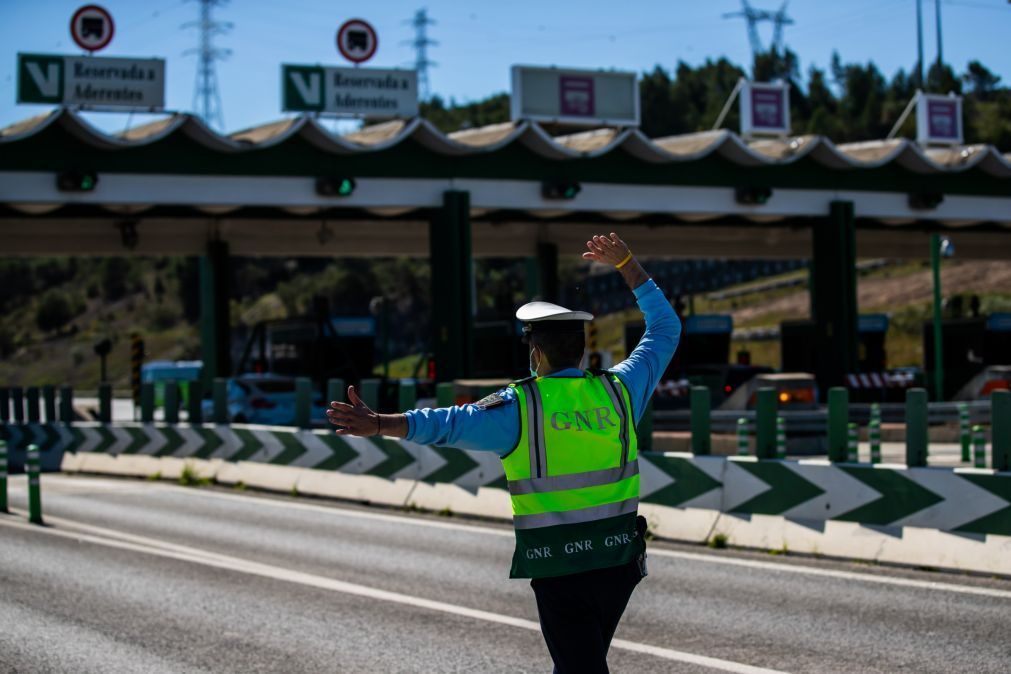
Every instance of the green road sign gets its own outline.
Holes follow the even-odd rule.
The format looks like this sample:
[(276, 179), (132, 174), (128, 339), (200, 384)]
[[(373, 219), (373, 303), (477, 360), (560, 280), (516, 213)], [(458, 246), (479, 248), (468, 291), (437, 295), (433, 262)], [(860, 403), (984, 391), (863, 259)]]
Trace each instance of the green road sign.
[(108, 58), (102, 57), (19, 53), (18, 60), (17, 103), (76, 105), (98, 109), (161, 110), (164, 106), (165, 74), (165, 61), (159, 59)]
[(28, 103), (59, 104), (63, 102), (64, 94), (64, 58), (60, 56), (36, 54), (18, 54), (17, 103)]
[(282, 70), (282, 109), (286, 111), (311, 112), (321, 112), (324, 108), (323, 84), (324, 70), (321, 66), (309, 66), (283, 65)]
[(283, 64), (281, 68), (282, 86), (282, 111), (324, 113), (336, 115), (372, 118), (406, 118), (418, 115), (417, 74), (412, 70), (335, 67)]

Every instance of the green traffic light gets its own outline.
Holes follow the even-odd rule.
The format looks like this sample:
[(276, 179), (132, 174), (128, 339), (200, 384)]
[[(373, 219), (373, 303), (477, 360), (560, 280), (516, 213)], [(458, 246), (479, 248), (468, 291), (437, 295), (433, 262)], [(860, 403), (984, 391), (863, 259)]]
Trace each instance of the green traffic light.
[(354, 181), (351, 179), (342, 179), (339, 183), (337, 194), (340, 196), (348, 196), (353, 192), (355, 185)]
[(95, 188), (95, 182), (94, 177), (86, 173), (82, 178), (80, 184), (80, 189), (84, 191), (89, 191)]

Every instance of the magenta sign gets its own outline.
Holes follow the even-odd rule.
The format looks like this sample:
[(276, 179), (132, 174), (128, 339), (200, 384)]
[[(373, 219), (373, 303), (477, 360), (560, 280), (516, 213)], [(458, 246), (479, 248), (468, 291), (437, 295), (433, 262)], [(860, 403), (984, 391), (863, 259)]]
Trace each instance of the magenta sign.
[(928, 134), (932, 139), (945, 140), (958, 140), (958, 107), (955, 100), (947, 100), (927, 99), (927, 116)]
[(559, 92), (560, 96), (560, 111), (563, 116), (586, 117), (591, 117), (595, 115), (594, 81), (592, 77), (584, 76), (569, 76), (560, 76)]
[(783, 90), (778, 88), (774, 89), (761, 89), (754, 86), (751, 90), (751, 108), (752, 114), (751, 125), (756, 128), (767, 129), (786, 130), (785, 110)]

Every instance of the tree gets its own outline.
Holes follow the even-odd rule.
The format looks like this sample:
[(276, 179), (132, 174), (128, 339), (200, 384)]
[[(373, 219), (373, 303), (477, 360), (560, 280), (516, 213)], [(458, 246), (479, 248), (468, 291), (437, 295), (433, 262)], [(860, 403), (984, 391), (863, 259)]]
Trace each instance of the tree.
[(970, 93), (975, 95), (980, 101), (987, 101), (991, 100), (999, 82), (1001, 77), (994, 74), (977, 60), (969, 62), (967, 68), (967, 72), (962, 76), (962, 80), (968, 85)]
[(46, 332), (61, 329), (76, 315), (74, 304), (65, 292), (57, 290), (51, 290), (44, 295), (37, 308), (35, 318), (36, 324), (41, 331)]

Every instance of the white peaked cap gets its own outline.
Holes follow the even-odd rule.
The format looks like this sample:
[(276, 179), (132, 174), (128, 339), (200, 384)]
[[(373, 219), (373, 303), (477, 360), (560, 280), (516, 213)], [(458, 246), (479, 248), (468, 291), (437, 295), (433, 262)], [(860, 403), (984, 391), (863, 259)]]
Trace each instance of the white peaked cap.
[(518, 320), (528, 323), (546, 321), (570, 321), (574, 320), (589, 321), (593, 320), (594, 316), (588, 312), (576, 311), (551, 303), (542, 301), (534, 301), (521, 306), (517, 311), (515, 316)]

